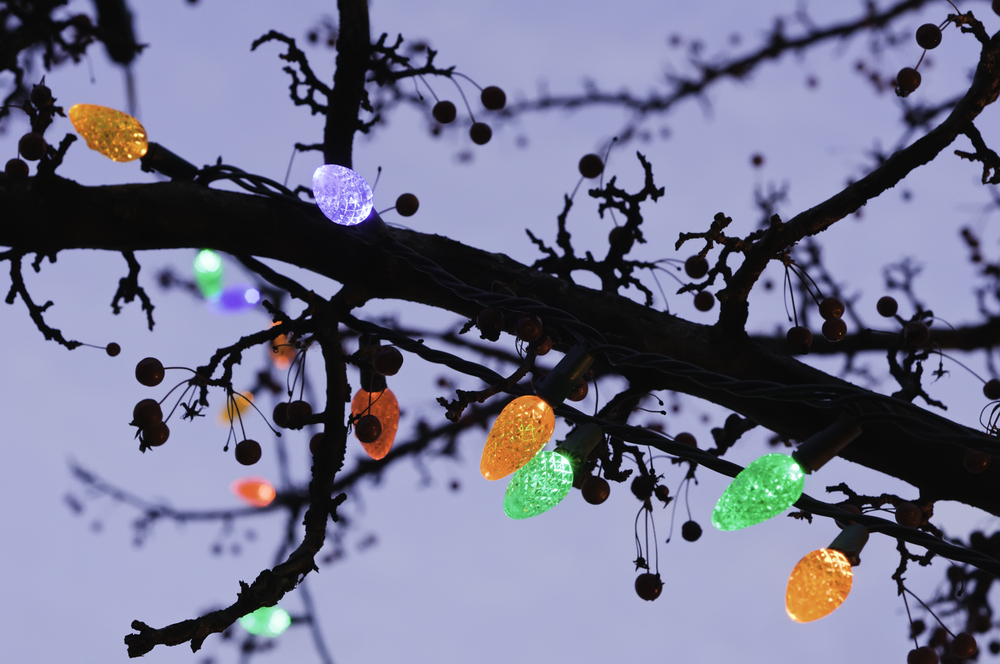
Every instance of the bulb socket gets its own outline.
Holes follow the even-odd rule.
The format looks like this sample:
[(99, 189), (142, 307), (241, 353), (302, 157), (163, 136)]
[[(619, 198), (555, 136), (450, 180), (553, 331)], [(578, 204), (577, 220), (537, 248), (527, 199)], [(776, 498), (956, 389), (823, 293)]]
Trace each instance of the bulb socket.
[(536, 390), (536, 394), (553, 408), (559, 407), (572, 391), (578, 382), (585, 374), (593, 363), (593, 358), (580, 347), (575, 345), (542, 381)]
[(854, 418), (847, 417), (841, 419), (805, 440), (791, 455), (802, 467), (807, 474), (818, 470), (862, 433), (861, 427)]
[(142, 170), (146, 172), (156, 172), (176, 180), (193, 180), (199, 172), (198, 168), (164, 147), (154, 142), (150, 142), (146, 154), (140, 160)]
[(860, 553), (867, 542), (869, 537), (869, 532), (867, 528), (860, 524), (850, 524), (844, 528), (842, 532), (838, 535), (828, 548), (839, 551), (847, 557), (852, 566), (858, 566), (861, 562), (860, 557)]
[(604, 435), (600, 427), (592, 423), (587, 423), (577, 427), (566, 439), (556, 447), (555, 452), (562, 454), (570, 461), (574, 474), (574, 484), (576, 484), (576, 478), (579, 474), (578, 469), (584, 464), (594, 448), (603, 439)]

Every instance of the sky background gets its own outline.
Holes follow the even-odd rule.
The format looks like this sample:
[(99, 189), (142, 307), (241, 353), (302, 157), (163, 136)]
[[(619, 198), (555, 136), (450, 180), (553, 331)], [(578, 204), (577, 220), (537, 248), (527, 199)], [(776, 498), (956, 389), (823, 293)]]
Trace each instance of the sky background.
[[(829, 544), (838, 532), (835, 524), (778, 518), (744, 531), (720, 533), (710, 527), (710, 513), (727, 480), (703, 471), (690, 491), (690, 510), (706, 531), (700, 541), (665, 544), (671, 510), (655, 510), (663, 594), (652, 604), (634, 595), (634, 519), (639, 506), (626, 485), (613, 485), (610, 501), (594, 508), (574, 492), (552, 512), (523, 522), (509, 520), (500, 508), (506, 484), (485, 482), (477, 470), (483, 435), (471, 434), (461, 445), (461, 460), (428, 460), (430, 483), (412, 462), (398, 463), (376, 487), (369, 483), (342, 508), (357, 523), (345, 538), (347, 557), (308, 579), (335, 662), (664, 661), (842, 662), (847, 657), (901, 663), (909, 650), (905, 614), (890, 576), (898, 561), (893, 540), (873, 535), (845, 606), (816, 624), (794, 624), (782, 607), (787, 576), (802, 555)], [(159, 291), (153, 276), (166, 265), (184, 274), (195, 251), (141, 253), (142, 281), (155, 301), (157, 328), (151, 335), (136, 304), (114, 317), (107, 306), (127, 268), (119, 255), (70, 251), (26, 280), (36, 302), (55, 301), (46, 319), (68, 337), (97, 345), (121, 343), (119, 358), (89, 347), (70, 352), (42, 339), (21, 302), (0, 309), (0, 334), (8, 348), (0, 405), (7, 455), (0, 467), (0, 562), (6, 571), (0, 615), (9, 661), (125, 662), (123, 638), (135, 618), (158, 628), (232, 602), (240, 585), (271, 565), (283, 518), (261, 517), (223, 533), (220, 525), (159, 525), (140, 549), (131, 545), (135, 509), (84, 493), (67, 470), (72, 460), (127, 490), (183, 508), (238, 507), (228, 484), (247, 473), (278, 479), (272, 449), (250, 473), (221, 451), (227, 434), (210, 417), (193, 424), (170, 421), (172, 436), (164, 447), (139, 455), (128, 422), (136, 400), (161, 396), (184, 375), (170, 371), (160, 388), (144, 388), (133, 379), (135, 362), (153, 355), (169, 366), (198, 366), (218, 348), (270, 324), (263, 311), (221, 318), (181, 291)], [(868, 166), (873, 145), (892, 146), (900, 134), (900, 103), (892, 94), (877, 96), (853, 65), (862, 56), (887, 74), (915, 64), (921, 53), (914, 42), (872, 60), (864, 37), (759, 68), (747, 82), (725, 82), (646, 125), (656, 139), (614, 149), (607, 170), (628, 190), (642, 186), (636, 148), (648, 156), (666, 196), (647, 210), (640, 259), (687, 258), (672, 249), (678, 232), (703, 230), (719, 210), (734, 218), (734, 234), (755, 228), (754, 187), (790, 183), (785, 219), (826, 199)], [(704, 40), (707, 52), (743, 53), (764, 39), (774, 14), (794, 12), (794, 2), (617, 2), (460, 3), (377, 0), (371, 4), (372, 32), (429, 40), (442, 64), (507, 91), (508, 99), (581, 91), (584, 78), (612, 90), (661, 90), (665, 71), (685, 71), (686, 50), (668, 45), (670, 34)], [(274, 28), (300, 40), (325, 16), (335, 15), (335, 2), (202, 1), (197, 7), (173, 0), (136, 6), (137, 38), (149, 46), (135, 63), (140, 118), (150, 137), (199, 166), (217, 160), (282, 181), (294, 142), (319, 142), (323, 121), (290, 103), (277, 43), (250, 52), (251, 41)], [(462, 130), (431, 138), (429, 115), (402, 108), (371, 138), (357, 138), (354, 166), (370, 183), (381, 166), (375, 207), (388, 208), (403, 191), (420, 197), (420, 212), (407, 220), (387, 212), (385, 220), (530, 262), (539, 256), (522, 229), (553, 242), (563, 195), (574, 189), (580, 155), (604, 148), (628, 117), (616, 108), (527, 116), (475, 147)], [(918, 291), (937, 316), (954, 325), (976, 321), (973, 280), (957, 230), (966, 223), (982, 233), (988, 257), (998, 237), (977, 167), (946, 154), (823, 235), (829, 267), (870, 327), (893, 329), (875, 314), (883, 265), (916, 255), (924, 267)], [(46, 75), (60, 104), (89, 103), (125, 109), (124, 79), (97, 44), (86, 62)], [(974, 40), (948, 29), (916, 97), (941, 101), (961, 90), (978, 51)], [(418, 416), (443, 423), (435, 369), (408, 355), (401, 374), (389, 383), (405, 409), (399, 441)], [(76, 142), (59, 173), (87, 185), (156, 181), (136, 164), (114, 164)], [(913, 489), (838, 459), (807, 480), (806, 492), (823, 499), (823, 487), (845, 481), (861, 493), (897, 492), (913, 499)], [(955, 420), (975, 427), (984, 401), (975, 377), (951, 362), (949, 375), (931, 388)], [(577, 250), (603, 251), (612, 224), (581, 191), (569, 219)], [(703, 449), (727, 413), (687, 399), (681, 415), (635, 418), (696, 435)], [(457, 324), (454, 316), (395, 302), (374, 302), (358, 314), (370, 318), (395, 312), (403, 323), (443, 330)], [(214, 635), (196, 657), (187, 647), (155, 648), (145, 662), (237, 661), (238, 654)], [(318, 662), (307, 629), (292, 629), (257, 662)], [(779, 288), (752, 297), (750, 327), (763, 333), (787, 327)], [(955, 534), (996, 526), (994, 518), (960, 506), (938, 504), (934, 521)], [(718, 310), (699, 314), (664, 273), (654, 306), (708, 324)], [(767, 450), (767, 431), (753, 431), (726, 458), (744, 465)], [(911, 569), (907, 584), (926, 599), (948, 565), (939, 559), (930, 570)], [(286, 435), (296, 481), (308, 478), (307, 433)], [(854, 15), (862, 3), (810, 3), (816, 23)], [(307, 184), (321, 157), (315, 153), (296, 156), (289, 185)], [(306, 48), (318, 76), (332, 79), (334, 51)], [(944, 20), (949, 6), (941, 1), (900, 28)], [(339, 285), (280, 267), (326, 297)], [(248, 353), (234, 383), (238, 389), (267, 358)], [(1000, 143), (992, 107), (978, 124), (990, 146)], [(10, 159), (26, 124), (18, 120), (0, 143)], [(968, 3), (991, 30), (1000, 28), (987, 3)], [(684, 475), (679, 467), (657, 463), (673, 492)], [(439, 97), (459, 100), (450, 80), (430, 80)], [(227, 260), (228, 283), (250, 280), (234, 261)], [(884, 358), (865, 359), (876, 379), (886, 378)], [(47, 136), (55, 142), (73, 127), (60, 119)], [(265, 424), (251, 420), (248, 431), (267, 442)], [(294, 592), (281, 604), (294, 614), (302, 608)], [(812, 364), (837, 372), (838, 362), (808, 357)], [(85, 507), (79, 516), (67, 507), (68, 493)], [(759, 151), (766, 164), (754, 170), (749, 158)], [(981, 373), (981, 356), (961, 359)], [(92, 13), (90, 2), (74, 2), (69, 7)], [(475, 100), (477, 119), (490, 119)], [(354, 440), (348, 458), (363, 454)], [(480, 387), (458, 376), (460, 388)]]

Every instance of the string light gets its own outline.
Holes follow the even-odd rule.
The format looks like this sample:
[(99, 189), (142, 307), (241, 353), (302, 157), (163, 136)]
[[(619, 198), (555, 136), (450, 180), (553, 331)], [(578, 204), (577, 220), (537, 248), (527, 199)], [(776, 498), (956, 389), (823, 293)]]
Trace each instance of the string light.
[(220, 426), (227, 427), (231, 426), (234, 420), (244, 415), (250, 410), (254, 397), (252, 392), (246, 391), (233, 396), (233, 398), (227, 400), (226, 408), (220, 409), (217, 418), (217, 422)]
[(237, 479), (229, 486), (232, 493), (254, 507), (266, 507), (276, 498), (276, 491), (272, 484), (265, 479), (258, 477)]
[(786, 612), (792, 620), (802, 623), (817, 620), (836, 610), (846, 599), (852, 587), (853, 575), (852, 565), (860, 564), (859, 554), (868, 538), (868, 530), (859, 524), (850, 524), (829, 547), (813, 551), (802, 558), (791, 572), (786, 591)]
[(209, 249), (203, 249), (197, 255), (194, 261), (193, 266), (195, 281), (200, 291), (205, 298), (210, 300), (220, 294), (222, 290), (223, 264), (221, 257), (215, 252)]
[(842, 419), (803, 442), (791, 456), (780, 454), (767, 454), (751, 463), (737, 475), (718, 501), (713, 512), (712, 521), (716, 528), (726, 531), (735, 530), (758, 524), (786, 510), (800, 498), (803, 492), (806, 473), (817, 470), (861, 433), (860, 426), (852, 419)]
[(604, 438), (600, 428), (593, 424), (586, 424), (579, 427), (553, 452), (542, 450), (528, 463), (513, 474), (504, 497), (504, 512), (512, 519), (524, 519), (539, 515), (554, 507), (568, 495), (574, 483), (575, 472), (581, 461), (587, 457), (597, 442)]
[(348, 168), (333, 164), (327, 164), (316, 169), (313, 176), (313, 191), (315, 201), (325, 216), (335, 223), (346, 226), (356, 225), (366, 220), (373, 210), (373, 192), (365, 180), (356, 172)]
[(244, 285), (227, 287), (214, 297), (208, 300), (209, 307), (215, 314), (224, 315), (241, 313), (257, 305), (261, 300), (260, 292), (255, 288)]
[(145, 129), (136, 119), (129, 115), (113, 109), (89, 104), (76, 104), (69, 109), (69, 118), (75, 129), (86, 141), (88, 147), (117, 162), (126, 162), (141, 158), (146, 154), (149, 146)]
[(281, 635), (291, 624), (291, 617), (285, 610), (278, 606), (263, 607), (240, 618), (238, 622), (248, 632), (254, 635), (272, 638)]
[(505, 407), (494, 423), (486, 442), (481, 460), (481, 473), (487, 480), (496, 480), (508, 476), (526, 465), (550, 439), (555, 427), (554, 407), (559, 406), (593, 362), (592, 358), (579, 347), (575, 347), (565, 356), (540, 384), (536, 395), (527, 395), (516, 398)]
[(381, 433), (375, 441), (370, 443), (362, 443), (362, 447), (371, 458), (377, 460), (384, 458), (390, 450), (397, 432), (399, 419), (399, 407), (397, 399), (390, 389), (386, 388), (382, 391), (370, 392), (362, 388), (357, 391), (352, 401), (351, 407), (352, 415), (356, 417), (363, 414), (370, 414), (378, 418), (381, 425)]

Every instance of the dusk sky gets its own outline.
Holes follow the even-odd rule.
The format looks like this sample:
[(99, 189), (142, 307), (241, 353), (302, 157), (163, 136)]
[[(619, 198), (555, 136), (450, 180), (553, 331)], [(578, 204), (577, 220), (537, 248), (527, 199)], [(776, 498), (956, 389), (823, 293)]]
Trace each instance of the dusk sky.
[[(807, 524), (783, 516), (742, 531), (723, 533), (711, 528), (710, 511), (729, 480), (702, 468), (689, 492), (690, 512), (705, 534), (692, 544), (679, 537), (688, 512), (681, 499), (670, 544), (671, 507), (654, 509), (663, 594), (645, 603), (633, 591), (637, 502), (626, 484), (613, 484), (609, 502), (592, 507), (574, 490), (560, 506), (537, 518), (514, 522), (502, 513), (505, 483), (482, 480), (477, 466), (486, 431), (465, 435), (459, 458), (397, 463), (377, 485), (366, 481), (341, 509), (354, 523), (344, 536), (345, 558), (307, 578), (328, 647), (337, 664), (412, 661), (450, 663), (686, 661), (836, 664), (846, 660), (903, 663), (910, 647), (903, 604), (890, 577), (898, 562), (894, 539), (872, 535), (845, 605), (817, 623), (795, 624), (784, 613), (787, 576), (802, 555), (831, 543), (839, 529), (825, 518)], [(141, 455), (128, 423), (137, 400), (161, 397), (185, 375), (173, 370), (158, 388), (144, 388), (133, 379), (135, 362), (152, 355), (170, 367), (203, 365), (218, 348), (270, 325), (263, 309), (223, 318), (183, 291), (161, 291), (154, 277), (165, 266), (187, 276), (195, 248), (137, 254), (155, 308), (156, 330), (150, 334), (137, 303), (115, 317), (107, 304), (128, 268), (119, 254), (74, 250), (24, 277), (35, 302), (55, 301), (45, 318), (70, 338), (101, 346), (115, 340), (124, 349), (116, 359), (93, 347), (68, 351), (43, 339), (20, 301), (0, 309), (0, 335), (8, 347), (1, 403), (7, 458), (0, 466), (0, 522), (5, 588), (0, 614), (9, 662), (123, 663), (132, 620), (161, 627), (233, 602), (240, 585), (272, 565), (284, 520), (274, 515), (238, 520), (229, 534), (218, 524), (158, 524), (140, 548), (132, 545), (135, 508), (87, 493), (70, 474), (74, 462), (125, 490), (184, 509), (236, 508), (229, 483), (248, 474), (280, 481), (267, 427), (257, 417), (246, 424), (265, 449), (263, 460), (248, 471), (222, 450), (227, 431), (217, 425), (218, 394), (207, 417), (193, 424), (172, 419), (170, 441)], [(754, 187), (791, 186), (781, 215), (789, 217), (821, 202), (870, 168), (872, 147), (891, 148), (901, 137), (901, 102), (892, 94), (877, 95), (853, 65), (862, 58), (887, 74), (915, 64), (921, 52), (914, 42), (872, 59), (865, 36), (762, 66), (743, 82), (724, 82), (643, 125), (652, 138), (612, 149), (606, 173), (630, 191), (642, 187), (637, 149), (649, 159), (665, 196), (647, 209), (640, 260), (683, 259), (694, 251), (673, 249), (679, 232), (705, 230), (716, 212), (724, 211), (743, 235), (757, 226)], [(426, 40), (439, 52), (437, 63), (506, 90), (508, 101), (582, 91), (586, 79), (607, 90), (663, 91), (667, 72), (686, 73), (689, 40), (703, 40), (706, 54), (748, 52), (764, 40), (776, 14), (792, 15), (799, 2), (455, 2), (373, 0), (372, 33)], [(138, 40), (149, 45), (134, 64), (139, 117), (150, 138), (199, 166), (222, 161), (282, 182), (294, 143), (320, 142), (323, 120), (291, 102), (278, 43), (250, 50), (251, 42), (273, 28), (299, 40), (319, 77), (332, 80), (334, 50), (306, 44), (306, 32), (337, 12), (334, 2), (244, 0), (133, 2)], [(615, 107), (527, 115), (496, 130), (489, 145), (475, 146), (462, 129), (431, 137), (429, 114), (403, 106), (372, 137), (355, 140), (354, 168), (376, 186), (375, 208), (384, 211), (405, 191), (420, 197), (420, 211), (410, 218), (384, 213), (385, 222), (447, 237), (530, 264), (540, 255), (523, 231), (525, 227), (552, 244), (563, 197), (577, 185), (579, 157), (605, 148), (630, 117)], [(999, 236), (978, 166), (948, 152), (822, 236), (828, 266), (870, 327), (894, 329), (875, 313), (884, 265), (912, 255), (923, 265), (918, 294), (940, 319), (954, 325), (976, 321), (973, 275), (957, 230), (970, 224), (992, 251)], [(45, 74), (60, 106), (87, 102), (126, 110), (124, 77), (96, 44), (85, 62)], [(401, 373), (388, 383), (402, 404), (401, 443), (419, 417), (444, 423), (436, 397), (453, 395), (435, 379), (447, 373), (407, 354)], [(979, 47), (951, 27), (924, 72), (918, 96), (941, 102), (963, 89)], [(136, 164), (113, 163), (77, 141), (58, 174), (86, 185), (156, 182)], [(917, 496), (913, 488), (837, 458), (806, 482), (808, 495), (836, 502), (823, 488), (845, 481), (860, 493)], [(976, 428), (984, 402), (979, 381), (955, 363), (931, 389), (953, 420)], [(644, 414), (631, 423), (658, 423), (669, 434), (691, 431), (705, 449), (728, 412), (685, 398), (680, 415)], [(394, 314), (402, 325), (444, 332), (463, 323), (452, 314), (396, 301), (374, 301), (355, 314), (367, 319)], [(605, 251), (612, 220), (600, 218), (583, 185), (568, 221), (579, 253)], [(780, 270), (772, 265), (766, 275), (777, 287), (752, 297), (749, 327), (756, 333), (785, 333)], [(157, 647), (143, 659), (150, 664), (239, 661), (239, 652), (216, 635), (194, 656), (188, 646)], [(644, 279), (656, 295), (654, 307), (709, 325), (718, 311), (698, 313), (669, 274)], [(320, 662), (307, 629), (295, 626), (252, 662)], [(964, 506), (938, 503), (934, 520), (955, 535), (997, 526), (993, 517)], [(928, 569), (910, 568), (907, 587), (929, 599), (949, 563), (939, 559)], [(768, 451), (769, 431), (748, 433), (726, 458), (743, 465)], [(294, 483), (308, 481), (308, 433), (287, 434)], [(862, 2), (808, 4), (817, 25), (856, 15)], [(322, 157), (311, 152), (295, 156), (288, 185), (308, 184)], [(272, 261), (272, 265), (329, 298), (340, 285)], [(234, 380), (238, 390), (269, 360), (264, 351), (246, 354)], [(905, 36), (923, 22), (942, 22), (951, 8), (941, 1), (899, 27)], [(882, 393), (894, 391), (883, 356), (862, 357)], [(10, 159), (27, 124), (16, 114), (0, 144)], [(655, 466), (674, 493), (684, 469), (663, 458)], [(994, 149), (1000, 142), (993, 106), (977, 125)], [(254, 280), (234, 259), (225, 258), (227, 284)], [(1000, 28), (987, 2), (966, 2), (991, 30)], [(431, 79), (438, 97), (461, 101), (452, 81)], [(461, 82), (479, 120), (490, 122), (471, 85)], [(46, 134), (53, 143), (74, 129), (62, 118)], [(805, 361), (837, 374), (842, 362), (811, 357)], [(957, 357), (978, 373), (987, 372), (981, 355)], [(303, 607), (294, 591), (281, 604), (295, 616)], [(449, 376), (462, 389), (480, 389), (471, 377)], [(347, 465), (363, 453), (351, 436)], [(90, 2), (70, 2), (70, 10), (94, 13)], [(602, 405), (619, 384), (601, 384)], [(513, 353), (514, 339), (504, 334), (498, 344)], [(261, 410), (271, 413), (271, 396), (260, 396)], [(580, 409), (594, 411), (594, 390)], [(318, 360), (309, 375), (321, 381)]]

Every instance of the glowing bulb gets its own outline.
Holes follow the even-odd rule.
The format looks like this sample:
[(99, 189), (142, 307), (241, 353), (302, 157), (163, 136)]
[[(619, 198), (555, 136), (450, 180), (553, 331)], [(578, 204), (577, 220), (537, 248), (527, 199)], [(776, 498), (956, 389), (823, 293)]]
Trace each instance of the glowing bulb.
[(77, 132), (86, 139), (88, 147), (118, 162), (128, 162), (142, 157), (148, 152), (148, 143), (146, 133), (143, 127), (135, 118), (114, 109), (88, 104), (76, 104), (69, 109), (69, 118)]
[(250, 410), (254, 398), (253, 393), (246, 391), (233, 396), (233, 399), (229, 399), (225, 408), (220, 409), (217, 418), (217, 422), (220, 426), (227, 427), (231, 426), (234, 419), (244, 415)]
[[(271, 360), (275, 367), (280, 370), (287, 370), (295, 356), (296, 350), (288, 341), (287, 336), (283, 334), (276, 337), (271, 343)], [(272, 323), (272, 327), (277, 324), (279, 323)]]
[(727, 531), (740, 529), (760, 523), (782, 512), (799, 499), (804, 489), (805, 474), (799, 463), (790, 456), (776, 453), (765, 455), (755, 460), (739, 473), (720, 498), (713, 512), (712, 521), (716, 528)]
[(515, 472), (527, 464), (549, 440), (555, 428), (555, 419), (552, 407), (536, 395), (527, 395), (516, 398), (505, 407), (495, 422), (488, 437), (481, 460), (481, 473), (487, 480), (497, 480)]
[(193, 267), (196, 284), (204, 297), (209, 300), (219, 295), (222, 291), (223, 269), (223, 263), (221, 257), (215, 252), (209, 249), (203, 249), (197, 255), (193, 263)]
[(291, 625), (291, 617), (285, 610), (278, 606), (263, 607), (240, 618), (239, 623), (246, 631), (257, 636), (276, 637), (285, 631)]
[(523, 467), (513, 474), (504, 497), (504, 511), (511, 519), (525, 519), (544, 513), (562, 501), (569, 493), (573, 484), (573, 471), (570, 461), (560, 453), (542, 450)]
[(315, 201), (325, 216), (338, 224), (348, 226), (359, 224), (368, 218), (373, 208), (373, 193), (366, 181), (357, 172), (342, 166), (329, 164), (318, 167), (313, 176), (313, 190)]
[(256, 477), (237, 479), (229, 486), (232, 493), (246, 502), (255, 507), (266, 507), (273, 501), (276, 496), (276, 491), (272, 484), (263, 478)]
[(208, 300), (209, 307), (215, 314), (224, 315), (241, 313), (253, 307), (260, 299), (259, 291), (245, 285), (228, 287)]
[(826, 616), (839, 607), (847, 597), (851, 589), (853, 576), (851, 564), (842, 552), (832, 549), (819, 549), (808, 554), (800, 560), (791, 573), (786, 592), (786, 610), (790, 618), (797, 622), (810, 622)]
[(399, 416), (399, 407), (398, 402), (392, 391), (387, 388), (380, 392), (371, 393), (360, 388), (352, 400), (351, 409), (353, 415), (371, 414), (378, 418), (382, 427), (382, 434), (373, 443), (362, 443), (362, 447), (370, 457), (376, 460), (384, 458), (390, 450), (395, 438), (398, 426)]

